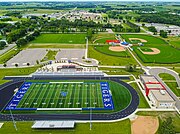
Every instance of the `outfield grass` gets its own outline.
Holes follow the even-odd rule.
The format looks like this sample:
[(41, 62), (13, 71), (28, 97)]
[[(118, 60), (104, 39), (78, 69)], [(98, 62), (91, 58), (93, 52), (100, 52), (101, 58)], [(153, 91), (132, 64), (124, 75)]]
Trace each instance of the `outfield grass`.
[(98, 33), (100, 34), (94, 34), (90, 41), (92, 42), (90, 43), (97, 43), (109, 45), (106, 43), (106, 40), (115, 40), (116, 39), (114, 34), (102, 33)]
[(32, 43), (55, 43), (70, 44), (85, 44), (85, 40), (86, 34), (41, 34), (41, 35), (31, 42)]
[(7, 52), (0, 56), (0, 64), (4, 64), (5, 63), (9, 60), (20, 52), (20, 50), (18, 49), (11, 49), (11, 50)]
[(120, 57), (110, 56), (99, 52), (94, 49), (92, 45), (89, 45), (88, 52), (88, 56), (89, 58), (93, 58), (99, 61), (99, 65), (114, 65), (121, 66), (131, 64), (137, 64), (133, 57), (130, 56), (129, 58)]
[(92, 123), (92, 130), (90, 130), (89, 125), (89, 123), (79, 123), (75, 125), (75, 129), (31, 129), (31, 127), (33, 124), (33, 122), (17, 122), (17, 124), (18, 132), (15, 131), (14, 127), (12, 122), (5, 122), (5, 123), (1, 129), (0, 128), (0, 133), (3, 134), (10, 134), (14, 133), (23, 134), (59, 134), (59, 133), (64, 134), (86, 134), (100, 134), (111, 133), (116, 134), (114, 133), (123, 134), (130, 134), (131, 132), (131, 124), (129, 119), (126, 120), (118, 122), (110, 123)]
[(151, 48), (147, 47), (141, 47), (141, 50), (144, 52), (153, 52), (153, 50)]
[[(162, 122), (169, 117), (171, 117), (173, 122), (172, 123), (176, 132), (179, 133), (180, 131), (180, 124), (179, 126), (180, 122), (180, 115), (179, 117), (178, 113), (174, 112), (163, 112), (165, 111), (161, 112), (151, 112), (147, 111), (149, 112), (139, 112), (135, 113), (138, 115), (147, 116), (155, 116), (159, 118), (159, 120), (160, 126)], [(159, 134), (159, 128), (157, 133), (158, 134)]]
[[(133, 46), (134, 51), (141, 60), (145, 63), (157, 63), (164, 64), (179, 63), (180, 61), (180, 51), (171, 46), (166, 42), (163, 39), (156, 37), (148, 35), (128, 34), (122, 34), (121, 36), (127, 41), (131, 43), (132, 42), (128, 39), (131, 38), (138, 38), (146, 40), (147, 42), (143, 43), (146, 45), (144, 46)], [(147, 47), (156, 48), (160, 50), (160, 52), (159, 54), (151, 55), (143, 54), (138, 48), (141, 47), (139, 48), (143, 49)]]
[(94, 48), (96, 50), (99, 52), (103, 53), (104, 54), (110, 55), (111, 56), (124, 57), (130, 57), (130, 55), (128, 51), (127, 50), (125, 51), (118, 52), (109, 50), (109, 47), (111, 46), (107, 45), (95, 45)]
[(58, 51), (53, 50), (55, 51), (51, 50), (49, 50), (45, 57), (41, 60), (41, 62), (49, 60), (55, 60), (55, 57), (58, 52)]
[(131, 83), (130, 85), (136, 90), (139, 96), (139, 98), (140, 102), (138, 108), (150, 108), (150, 107), (142, 93), (139, 88), (137, 84), (135, 83)]

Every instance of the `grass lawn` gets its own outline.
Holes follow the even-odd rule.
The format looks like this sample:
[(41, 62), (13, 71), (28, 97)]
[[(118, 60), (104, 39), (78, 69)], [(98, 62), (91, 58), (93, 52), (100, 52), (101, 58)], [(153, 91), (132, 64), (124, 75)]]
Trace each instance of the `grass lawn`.
[[(133, 46), (134, 51), (141, 60), (145, 63), (157, 63), (164, 64), (179, 63), (180, 61), (180, 52), (179, 50), (174, 48), (171, 46), (166, 42), (163, 39), (156, 37), (148, 35), (128, 34), (122, 34), (121, 36), (127, 41), (131, 43), (132, 42), (128, 39), (131, 38), (138, 38), (146, 40), (147, 42), (143, 43), (146, 45), (144, 46)], [(156, 48), (160, 50), (160, 52), (159, 54), (151, 55), (143, 54), (138, 48), (140, 47), (142, 49), (149, 47)]]
[(140, 100), (140, 102), (138, 108), (150, 108), (150, 107), (143, 95), (138, 86), (136, 83), (131, 83), (130, 85), (136, 90), (139, 96)]
[(51, 50), (49, 50), (45, 57), (41, 60), (41, 62), (49, 60), (55, 60), (55, 57), (58, 52), (58, 51), (53, 50), (55, 51)]
[(166, 40), (173, 46), (176, 48), (180, 48), (180, 37), (168, 37)]
[(109, 47), (111, 46), (107, 45), (95, 45), (94, 48), (96, 50), (99, 52), (103, 53), (104, 54), (110, 55), (111, 56), (124, 57), (130, 57), (130, 55), (128, 51), (127, 50), (125, 51), (117, 52), (109, 50)]
[(39, 66), (33, 67), (21, 68), (14, 68), (8, 69), (10, 68), (0, 69), (0, 84), (2, 84), (8, 81), (6, 80), (1, 80), (5, 77), (3, 76), (9, 76), (24, 75), (28, 75), (36, 71), (39, 67), (37, 67)]
[(86, 34), (42, 34), (33, 41), (30, 43), (55, 43), (70, 44), (85, 44), (85, 40)]
[(0, 130), (0, 132), (1, 134), (5, 134), (9, 133), (10, 134), (14, 133), (23, 134), (51, 134), (49, 133), (56, 134), (60, 134), (58, 133), (65, 134), (86, 134), (92, 134), (111, 133), (116, 134), (114, 133), (123, 134), (130, 134), (131, 132), (131, 124), (129, 119), (123, 121), (112, 123), (92, 123), (92, 130), (90, 130), (89, 125), (89, 123), (78, 123), (76, 124), (74, 129), (43, 129), (31, 129), (31, 127), (33, 124), (33, 122), (17, 122), (17, 124), (18, 132), (15, 131), (14, 127), (12, 122), (6, 122)]
[(137, 70), (133, 72), (129, 72), (124, 68), (113, 68), (102, 67), (98, 68), (98, 69), (109, 75), (131, 75), (132, 74), (136, 76), (137, 77), (141, 74), (143, 74), (143, 71), (139, 69), (135, 69)]
[(25, 47), (30, 48), (85, 48), (85, 44), (66, 44), (52, 43), (33, 43), (29, 44)]
[(11, 49), (11, 50), (7, 52), (0, 56), (0, 64), (4, 64), (5, 63), (14, 56), (18, 54), (20, 51), (19, 49), (15, 50), (17, 49)]
[(93, 48), (94, 47), (89, 45), (88, 52), (88, 56), (89, 58), (93, 58), (99, 61), (99, 65), (112, 65), (121, 66), (131, 64), (137, 64), (135, 60), (134, 61), (133, 57), (130, 56), (129, 58), (121, 57), (117, 57), (104, 54), (97, 51)]
[(175, 77), (169, 74), (165, 73), (161, 73), (160, 75), (159, 73), (159, 77), (163, 79), (161, 80), (175, 80)]
[[(179, 126), (180, 122), (180, 116), (175, 112), (151, 112), (147, 111), (149, 112), (140, 112), (136, 113), (137, 115), (148, 116), (156, 116), (160, 119), (159, 120), (161, 126), (161, 122), (162, 122), (169, 117), (171, 117), (173, 122), (172, 123), (176, 132), (179, 133), (180, 131), (180, 124)], [(157, 134), (159, 133), (158, 131)]]
[(176, 82), (165, 82), (166, 84), (173, 92), (177, 97), (180, 97), (180, 89), (178, 89), (178, 86)]

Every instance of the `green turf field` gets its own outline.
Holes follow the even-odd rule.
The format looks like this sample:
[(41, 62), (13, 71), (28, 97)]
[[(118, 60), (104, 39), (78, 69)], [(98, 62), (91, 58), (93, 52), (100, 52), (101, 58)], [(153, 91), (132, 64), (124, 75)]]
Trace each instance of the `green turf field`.
[(140, 49), (144, 52), (152, 52), (154, 51), (150, 48), (146, 47), (141, 47)]
[(64, 83), (33, 83), (23, 97), (23, 98), (18, 105), (17, 108), (85, 108), (89, 107), (98, 108), (104, 108), (104, 103), (103, 105), (100, 83), (88, 83), (78, 82), (68, 83), (62, 82)]
[(110, 55), (111, 56), (124, 57), (130, 57), (129, 53), (127, 51), (117, 52), (109, 50), (110, 45), (97, 45), (93, 47), (95, 48), (94, 49), (104, 54)]
[(99, 61), (99, 65), (115, 65), (119, 66), (124, 65), (124, 66), (130, 64), (137, 64), (135, 60), (132, 56), (125, 58), (127, 57), (120, 57), (108, 55), (100, 52), (94, 49), (94, 45), (93, 47), (92, 45), (88, 47), (88, 57), (93, 58)]
[(85, 44), (85, 40), (86, 34), (42, 34), (33, 41), (30, 43), (55, 43), (70, 44)]
[[(136, 34), (122, 34), (121, 36), (128, 42), (133, 43), (128, 39), (131, 38), (138, 38), (146, 40), (148, 42), (142, 43), (146, 45), (142, 46), (134, 46), (132, 47), (134, 51), (141, 60), (145, 63), (157, 63), (164, 64), (179, 63), (180, 61), (180, 51), (171, 46), (166, 42), (163, 39), (156, 37), (148, 35)], [(146, 49), (147, 47), (150, 48), (156, 48), (160, 50), (160, 52), (161, 53), (152, 55), (144, 54), (140, 51), (143, 49)], [(140, 48), (141, 48), (141, 50), (137, 49)]]

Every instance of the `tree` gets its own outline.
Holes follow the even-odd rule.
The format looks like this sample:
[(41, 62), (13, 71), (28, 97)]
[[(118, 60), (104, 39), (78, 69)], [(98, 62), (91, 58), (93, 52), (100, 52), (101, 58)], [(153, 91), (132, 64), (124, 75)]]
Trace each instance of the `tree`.
[(18, 67), (18, 64), (16, 62), (15, 67)]
[(154, 26), (150, 26), (149, 28), (148, 26), (148, 30), (154, 33), (155, 34), (157, 34), (157, 31), (155, 27)]
[(0, 49), (2, 49), (6, 46), (6, 42), (4, 41), (0, 41)]
[(7, 64), (5, 63), (2, 65), (5, 67), (7, 67)]
[(87, 38), (89, 39), (93, 38), (92, 37), (93, 32), (92, 29), (89, 28), (87, 31)]
[(160, 125), (159, 132), (160, 130), (160, 134), (176, 134), (175, 129), (174, 131), (174, 127), (172, 123), (172, 118), (171, 117), (167, 118), (164, 122), (163, 120), (162, 125)]
[(167, 38), (167, 32), (163, 31), (165, 30), (160, 30), (160, 36), (164, 38)]
[(27, 66), (30, 66), (30, 63), (27, 63)]
[(16, 43), (18, 47), (22, 46), (27, 44), (27, 40), (23, 38), (20, 38), (19, 41), (18, 39)]

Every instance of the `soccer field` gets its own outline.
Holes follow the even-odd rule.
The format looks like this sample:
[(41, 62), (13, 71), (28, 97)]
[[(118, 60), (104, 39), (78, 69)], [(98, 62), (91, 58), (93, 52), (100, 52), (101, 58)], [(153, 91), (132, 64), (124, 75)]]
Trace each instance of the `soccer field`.
[(26, 110), (24, 109), (30, 110), (48, 108), (54, 109), (65, 108), (70, 110), (72, 108), (79, 108), (86, 109), (91, 108), (103, 110), (104, 109), (113, 109), (114, 107), (110, 89), (109, 88), (109, 83), (107, 82), (41, 82), (35, 83), (29, 82), (25, 82), (14, 96), (6, 108), (7, 109)]

